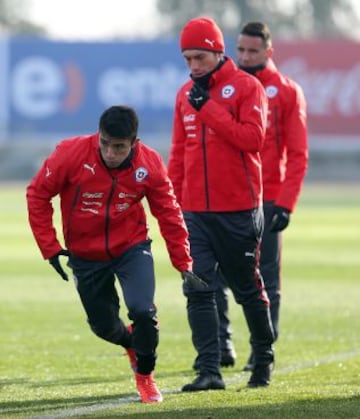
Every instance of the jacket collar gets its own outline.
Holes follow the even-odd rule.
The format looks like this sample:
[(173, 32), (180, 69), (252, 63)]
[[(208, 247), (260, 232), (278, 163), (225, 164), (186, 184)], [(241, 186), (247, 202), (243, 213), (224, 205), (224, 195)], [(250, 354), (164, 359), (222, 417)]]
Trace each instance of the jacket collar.
[(269, 58), (264, 69), (260, 70), (255, 73), (255, 77), (257, 78), (263, 83), (267, 82), (272, 76), (278, 72), (278, 70), (274, 62), (271, 58)]
[(219, 70), (213, 73), (210, 82), (210, 88), (217, 85), (222, 83), (228, 79), (238, 70), (236, 64), (230, 57), (226, 56), (224, 57), (225, 61), (224, 63), (219, 69)]

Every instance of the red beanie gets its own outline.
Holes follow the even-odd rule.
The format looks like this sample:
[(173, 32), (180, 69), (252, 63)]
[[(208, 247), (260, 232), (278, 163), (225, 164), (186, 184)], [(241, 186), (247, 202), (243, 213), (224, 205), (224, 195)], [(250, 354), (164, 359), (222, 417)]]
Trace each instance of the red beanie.
[(223, 35), (220, 29), (215, 22), (215, 21), (210, 18), (200, 17), (202, 18), (195, 18), (189, 21), (184, 27), (180, 36), (180, 46), (182, 51), (189, 49), (196, 49), (207, 50), (215, 52), (224, 52), (225, 48)]

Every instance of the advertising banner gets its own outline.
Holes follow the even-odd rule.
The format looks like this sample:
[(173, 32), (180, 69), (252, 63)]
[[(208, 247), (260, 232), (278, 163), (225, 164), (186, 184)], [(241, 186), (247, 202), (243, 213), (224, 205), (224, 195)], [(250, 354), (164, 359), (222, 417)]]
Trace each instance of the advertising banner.
[(275, 44), (274, 58), (278, 63), (281, 70), (299, 83), (303, 88), (307, 99), (309, 120), (309, 130), (311, 134), (329, 135), (346, 135), (357, 136), (360, 142), (360, 43), (336, 40), (312, 41), (303, 42), (284, 42)]
[[(140, 115), (140, 135), (170, 139), (175, 96), (178, 88), (188, 77), (188, 70), (181, 55), (177, 40), (140, 42), (91, 42), (57, 42), (40, 39), (10, 38), (8, 42), (1, 42), (1, 69), (0, 86), (2, 93), (0, 119), (1, 138), (8, 140), (44, 139), (61, 138), (71, 135), (96, 131), (99, 115), (105, 108), (114, 104), (126, 104), (134, 107)], [(311, 138), (318, 136), (349, 136), (360, 139), (360, 44), (347, 41), (325, 40), (293, 42), (274, 41), (274, 60), (280, 69), (295, 80), (303, 87), (308, 104), (309, 133)], [(227, 55), (235, 57), (235, 39), (227, 43)]]
[(188, 75), (180, 54), (173, 43), (160, 42), (152, 43), (79, 43), (49, 42), (41, 40), (11, 40), (9, 67), (9, 120), (8, 133), (15, 137), (23, 137), (28, 134), (43, 136), (56, 133), (65, 135), (97, 131), (97, 125), (100, 114), (105, 108), (114, 104), (125, 104), (134, 107), (140, 115), (140, 132), (151, 134), (170, 132), (172, 123), (172, 112), (176, 91)]

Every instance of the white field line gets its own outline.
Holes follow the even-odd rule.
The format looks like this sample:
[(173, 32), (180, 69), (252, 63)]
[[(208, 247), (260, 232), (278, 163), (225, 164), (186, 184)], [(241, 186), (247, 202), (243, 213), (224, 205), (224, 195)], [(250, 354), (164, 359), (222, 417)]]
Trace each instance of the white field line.
[[(135, 396), (130, 396), (109, 402), (99, 403), (87, 406), (79, 407), (71, 409), (66, 409), (60, 410), (51, 414), (42, 416), (30, 417), (27, 419), (54, 419), (77, 416), (88, 415), (100, 411), (115, 408), (127, 404), (135, 402), (139, 402), (139, 397)], [(349, 352), (341, 353), (325, 357), (318, 360), (302, 362), (300, 363), (274, 370), (275, 375), (290, 372), (295, 372), (303, 369), (316, 367), (318, 366), (340, 361), (344, 361), (350, 358), (360, 355), (360, 349)], [(225, 380), (226, 385), (237, 384), (248, 378), (248, 374), (242, 374)], [(161, 390), (163, 394), (173, 394), (180, 393), (180, 390), (165, 389)], [(120, 417), (122, 413), (118, 413)]]

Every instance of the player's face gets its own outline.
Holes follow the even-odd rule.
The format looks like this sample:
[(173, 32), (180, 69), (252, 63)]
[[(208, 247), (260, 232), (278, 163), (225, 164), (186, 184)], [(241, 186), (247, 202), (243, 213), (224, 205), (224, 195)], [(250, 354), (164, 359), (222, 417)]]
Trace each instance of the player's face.
[(249, 67), (260, 65), (265, 63), (268, 58), (272, 55), (272, 48), (266, 48), (263, 41), (262, 37), (251, 36), (240, 34), (237, 40), (236, 56), (238, 61), (242, 66)]
[(203, 76), (211, 71), (215, 69), (221, 59), (222, 54), (214, 52), (194, 49), (189, 50), (185, 50), (183, 53), (184, 58), (189, 69), (192, 75), (197, 78)]
[(103, 133), (100, 132), (99, 137), (99, 146), (100, 152), (105, 164), (109, 168), (116, 168), (128, 157), (133, 146), (130, 139), (124, 139), (112, 138)]

